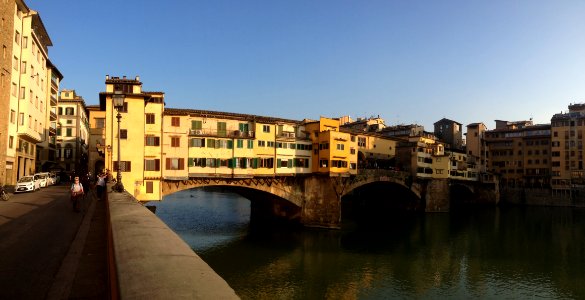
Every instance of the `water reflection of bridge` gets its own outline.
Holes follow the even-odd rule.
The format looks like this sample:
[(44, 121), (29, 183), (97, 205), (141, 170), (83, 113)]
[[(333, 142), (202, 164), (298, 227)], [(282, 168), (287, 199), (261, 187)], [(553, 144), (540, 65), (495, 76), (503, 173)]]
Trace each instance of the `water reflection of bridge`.
[[(389, 187), (400, 190), (404, 194), (411, 198), (414, 204), (410, 206), (428, 212), (444, 212), (449, 211), (452, 195), (476, 203), (483, 202), (496, 203), (497, 195), (495, 186), (476, 182), (458, 181), (450, 179), (429, 179), (413, 178), (409, 173), (391, 170), (371, 169), (366, 169), (353, 176), (335, 176), (327, 174), (312, 174), (292, 176), (274, 176), (236, 177), (232, 175), (220, 175), (213, 177), (191, 177), (186, 180), (164, 179), (162, 186), (162, 194), (167, 195), (180, 191), (199, 187), (214, 186), (226, 187), (252, 200), (252, 213), (260, 217), (293, 221), (300, 223), (306, 226), (339, 228), (341, 220), (341, 201), (342, 197), (361, 191), (367, 191), (372, 188)], [(392, 201), (392, 194), (384, 195)]]

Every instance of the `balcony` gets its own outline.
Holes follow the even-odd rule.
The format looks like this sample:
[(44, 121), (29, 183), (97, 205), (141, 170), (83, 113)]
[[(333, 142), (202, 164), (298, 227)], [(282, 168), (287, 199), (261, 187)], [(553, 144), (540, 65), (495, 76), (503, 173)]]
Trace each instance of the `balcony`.
[(57, 121), (57, 114), (55, 112), (51, 111), (50, 112), (50, 121)]
[(255, 137), (255, 131), (226, 130), (202, 129), (189, 129), (189, 135), (192, 136), (215, 137), (237, 138), (250, 139)]
[(54, 107), (55, 107), (59, 104), (58, 103), (56, 95), (52, 94), (51, 93), (50, 100), (50, 105)]
[(49, 136), (56, 136), (57, 133), (56, 128), (50, 127), (49, 128)]

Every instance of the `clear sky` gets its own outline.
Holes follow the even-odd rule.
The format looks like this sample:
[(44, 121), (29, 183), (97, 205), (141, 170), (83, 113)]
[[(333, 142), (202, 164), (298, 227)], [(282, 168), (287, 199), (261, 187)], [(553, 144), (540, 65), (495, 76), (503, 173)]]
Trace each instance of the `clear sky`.
[(296, 119), (349, 115), (353, 117), (381, 115), (388, 125), (418, 123), (431, 132), (433, 123), (444, 117), (463, 123), (483, 122), (492, 130), (495, 119), (522, 120), (533, 118), (536, 123), (549, 123), (553, 114), (566, 110), (569, 103), (585, 102), (585, 0), (424, 1), (410, 0), (360, 1), (332, 0), (246, 1), (110, 0), (90, 1), (68, 0), (25, 0), (30, 8), (39, 11), (54, 45), (49, 51), (50, 58), (65, 77), (60, 87), (75, 90), (90, 104), (97, 104), (99, 92), (105, 89), (105, 75), (134, 77), (140, 75), (144, 91), (164, 91), (167, 107), (215, 110)]

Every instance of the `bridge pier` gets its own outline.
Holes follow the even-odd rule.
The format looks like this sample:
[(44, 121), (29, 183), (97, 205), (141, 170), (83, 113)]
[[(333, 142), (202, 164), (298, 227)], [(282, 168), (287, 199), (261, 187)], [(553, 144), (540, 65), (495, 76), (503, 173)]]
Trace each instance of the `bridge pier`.
[(448, 212), (450, 205), (450, 188), (449, 179), (435, 179), (424, 181), (423, 186), (423, 199), (425, 202), (425, 212)]
[(341, 222), (341, 194), (337, 191), (332, 183), (332, 179), (328, 176), (309, 176), (304, 179), (303, 187), (304, 191), (304, 197), (302, 205), (301, 221), (304, 226), (311, 227), (340, 228)]

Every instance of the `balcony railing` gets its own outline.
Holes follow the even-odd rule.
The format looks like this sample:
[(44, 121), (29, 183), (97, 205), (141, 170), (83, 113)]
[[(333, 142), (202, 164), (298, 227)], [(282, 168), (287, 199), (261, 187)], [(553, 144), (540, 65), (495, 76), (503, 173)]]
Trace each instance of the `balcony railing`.
[(58, 104), (56, 95), (52, 94), (51, 93), (50, 100), (50, 105), (53, 106), (57, 106)]
[(57, 130), (56, 132), (56, 128), (49, 127), (49, 136), (56, 136)]
[(226, 130), (203, 129), (189, 129), (189, 136), (196, 136), (217, 137), (240, 138), (255, 138), (255, 131)]
[(50, 120), (52, 121), (56, 121), (57, 119), (57, 114), (55, 112), (51, 111), (50, 114)]

